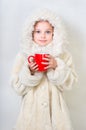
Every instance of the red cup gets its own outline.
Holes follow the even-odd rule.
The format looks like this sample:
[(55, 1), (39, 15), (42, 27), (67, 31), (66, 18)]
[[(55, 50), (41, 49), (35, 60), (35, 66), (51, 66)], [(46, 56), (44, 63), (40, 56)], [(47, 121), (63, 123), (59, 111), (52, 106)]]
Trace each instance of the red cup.
[(35, 54), (33, 57), (32, 55), (28, 57), (28, 61), (30, 64), (32, 60), (34, 60), (38, 66), (38, 70), (41, 71), (46, 71), (45, 66), (46, 68), (47, 64), (42, 64), (42, 62), (48, 62), (42, 58), (46, 58), (48, 54)]

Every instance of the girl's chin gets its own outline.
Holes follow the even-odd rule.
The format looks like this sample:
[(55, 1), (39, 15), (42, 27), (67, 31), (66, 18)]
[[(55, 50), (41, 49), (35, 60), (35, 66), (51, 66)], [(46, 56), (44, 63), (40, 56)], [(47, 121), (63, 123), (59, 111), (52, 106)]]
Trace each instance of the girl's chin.
[(40, 43), (36, 43), (42, 46), (44, 46), (48, 44), (49, 43), (42, 42), (38, 42)]

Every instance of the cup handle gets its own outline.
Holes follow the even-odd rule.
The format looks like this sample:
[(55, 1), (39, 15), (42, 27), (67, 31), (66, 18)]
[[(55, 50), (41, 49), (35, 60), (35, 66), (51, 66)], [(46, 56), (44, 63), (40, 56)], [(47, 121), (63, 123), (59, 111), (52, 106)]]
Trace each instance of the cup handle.
[(29, 56), (28, 58), (28, 62), (31, 63), (31, 60), (36, 58), (33, 57), (35, 56)]

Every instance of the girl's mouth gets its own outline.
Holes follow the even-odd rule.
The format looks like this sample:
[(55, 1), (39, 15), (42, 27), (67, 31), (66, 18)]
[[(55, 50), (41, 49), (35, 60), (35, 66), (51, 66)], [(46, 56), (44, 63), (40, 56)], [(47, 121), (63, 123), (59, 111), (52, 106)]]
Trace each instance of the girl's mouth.
[(48, 40), (38, 40), (41, 42), (46, 42)]

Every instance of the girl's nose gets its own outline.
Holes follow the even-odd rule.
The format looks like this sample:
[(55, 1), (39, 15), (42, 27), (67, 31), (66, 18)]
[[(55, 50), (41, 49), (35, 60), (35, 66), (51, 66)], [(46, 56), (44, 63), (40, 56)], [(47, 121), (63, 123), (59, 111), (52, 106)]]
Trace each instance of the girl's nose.
[(45, 38), (45, 33), (42, 33), (41, 36), (43, 38)]

